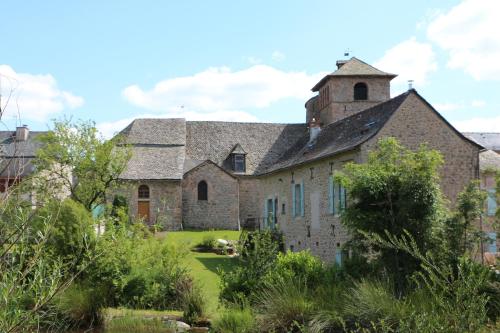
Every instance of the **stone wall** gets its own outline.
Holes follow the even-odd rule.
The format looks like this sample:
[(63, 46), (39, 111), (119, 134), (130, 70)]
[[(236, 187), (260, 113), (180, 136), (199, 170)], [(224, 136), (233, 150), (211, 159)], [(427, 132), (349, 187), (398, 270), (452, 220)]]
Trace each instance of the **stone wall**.
[(138, 187), (141, 185), (148, 185), (150, 194), (150, 221), (145, 221), (148, 225), (156, 224), (160, 225), (165, 230), (179, 230), (182, 228), (181, 224), (182, 218), (181, 216), (182, 210), (181, 206), (182, 202), (182, 192), (180, 181), (170, 180), (147, 180), (143, 181), (126, 181), (121, 184), (120, 188), (115, 191), (116, 194), (120, 194), (126, 197), (129, 205), (129, 213), (132, 218), (136, 218), (138, 210)]
[[(185, 228), (202, 229), (228, 229), (239, 230), (239, 191), (238, 180), (224, 171), (220, 168), (212, 163), (207, 162), (202, 164), (185, 174), (182, 183), (182, 197), (183, 225)], [(208, 200), (198, 200), (198, 182), (205, 181), (208, 186)]]
[[(340, 222), (340, 218), (329, 213), (329, 183), (328, 179), (331, 173), (342, 168), (343, 164), (349, 161), (357, 160), (357, 153), (349, 153), (307, 165), (299, 168), (295, 168), (291, 171), (285, 171), (261, 177), (260, 182), (259, 200), (260, 210), (260, 220), (264, 219), (266, 199), (278, 198), (278, 211), (277, 218), (279, 230), (283, 232), (286, 248), (296, 251), (310, 249), (312, 253), (326, 262), (334, 263), (336, 252), (340, 250), (348, 239), (347, 232)], [(292, 172), (294, 183), (304, 182), (304, 216), (292, 217)]]
[[(390, 79), (385, 77), (379, 78), (368, 77), (368, 78), (350, 77), (331, 78), (327, 84), (329, 87), (328, 91), (330, 92), (327, 105), (323, 107), (320, 106), (320, 120), (324, 126), (350, 116), (375, 105), (379, 103), (390, 99)], [(368, 88), (368, 100), (360, 100), (354, 101), (354, 85), (359, 82), (363, 82), (367, 84)]]
[(240, 224), (242, 228), (253, 229), (258, 226), (258, 219), (260, 216), (260, 205), (258, 201), (258, 197), (260, 182), (259, 178), (253, 177), (239, 177), (239, 214)]
[(372, 149), (381, 138), (389, 136), (395, 137), (405, 146), (412, 149), (418, 148), (420, 144), (427, 143), (429, 147), (440, 151), (444, 159), (444, 164), (440, 172), (442, 189), (447, 198), (453, 203), (458, 195), (471, 180), (478, 178), (479, 158), (479, 148), (462, 137), (448, 125), (420, 98), (414, 94), (410, 94), (404, 102), (375, 137), (362, 145), (362, 160), (366, 161), (368, 151)]

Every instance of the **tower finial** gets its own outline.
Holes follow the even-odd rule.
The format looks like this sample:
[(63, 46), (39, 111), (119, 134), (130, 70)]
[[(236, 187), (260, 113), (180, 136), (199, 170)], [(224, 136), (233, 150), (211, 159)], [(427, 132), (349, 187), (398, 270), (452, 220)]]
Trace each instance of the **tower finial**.
[(408, 80), (408, 90), (414, 89), (413, 88), (413, 84), (414, 80), (410, 80), (412, 79)]

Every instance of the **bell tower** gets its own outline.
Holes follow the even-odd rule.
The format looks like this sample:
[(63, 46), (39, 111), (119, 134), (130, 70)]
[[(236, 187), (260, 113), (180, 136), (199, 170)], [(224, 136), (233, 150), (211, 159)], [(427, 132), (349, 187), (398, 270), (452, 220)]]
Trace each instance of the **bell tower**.
[(306, 102), (306, 120), (308, 124), (312, 118), (319, 119), (320, 123), (324, 126), (350, 116), (382, 102), (387, 101), (390, 97), (390, 81), (398, 75), (391, 74), (381, 71), (354, 57), (349, 60), (341, 60), (337, 61), (337, 70), (321, 79), (312, 89), (313, 92), (318, 92), (318, 94)]

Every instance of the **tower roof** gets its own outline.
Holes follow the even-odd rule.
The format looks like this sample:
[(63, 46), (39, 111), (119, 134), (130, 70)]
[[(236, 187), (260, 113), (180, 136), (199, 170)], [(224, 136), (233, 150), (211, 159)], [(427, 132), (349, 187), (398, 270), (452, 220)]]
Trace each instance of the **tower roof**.
[(389, 79), (394, 79), (397, 75), (385, 72), (382, 71), (356, 58), (357, 57), (353, 57), (346, 62), (339, 68), (335, 71), (327, 75), (320, 80), (312, 89), (313, 93), (319, 90), (329, 78), (334, 77), (350, 77), (354, 76), (373, 77), (385, 77)]

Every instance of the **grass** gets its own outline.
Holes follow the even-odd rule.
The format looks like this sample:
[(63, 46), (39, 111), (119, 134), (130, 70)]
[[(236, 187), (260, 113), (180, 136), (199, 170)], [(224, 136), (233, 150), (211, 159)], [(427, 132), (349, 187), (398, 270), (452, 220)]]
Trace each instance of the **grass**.
[[(224, 256), (211, 253), (203, 253), (190, 251), (186, 259), (186, 263), (190, 270), (193, 277), (200, 285), (206, 297), (207, 303), (207, 311), (209, 315), (216, 314), (219, 303), (220, 283), (220, 279), (217, 273), (218, 268), (228, 271), (234, 268), (236, 264), (236, 260), (228, 256)], [(202, 242), (204, 237), (211, 235), (216, 239), (235, 240), (239, 239), (240, 232), (227, 230), (215, 230), (211, 231), (188, 231), (166, 232), (158, 233), (156, 236), (169, 242), (174, 242), (178, 244), (185, 245), (191, 249)]]

